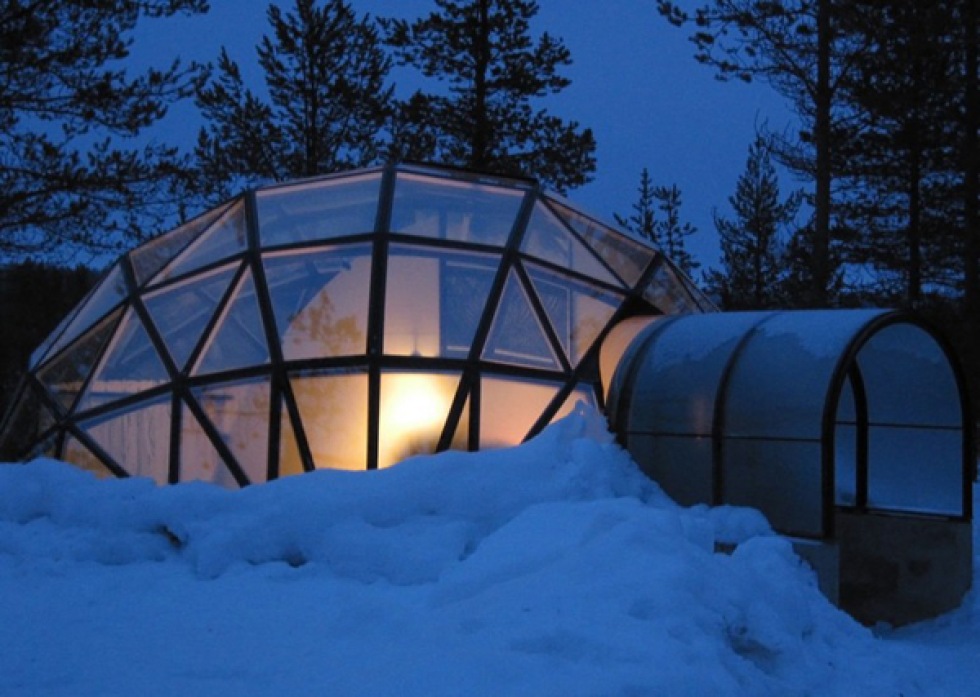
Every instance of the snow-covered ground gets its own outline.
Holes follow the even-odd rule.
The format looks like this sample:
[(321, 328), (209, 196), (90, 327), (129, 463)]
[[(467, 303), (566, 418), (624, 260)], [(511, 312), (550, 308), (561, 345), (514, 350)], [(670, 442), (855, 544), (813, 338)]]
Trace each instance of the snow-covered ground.
[[(343, 695), (562, 695), (980, 695), (980, 602), (973, 592), (956, 612), (910, 628), (872, 633), (830, 605), (817, 590), (813, 576), (755, 512), (743, 509), (677, 508), (606, 435), (600, 416), (579, 411), (515, 450), (416, 458), (388, 470), (366, 473), (324, 471), (233, 492), (195, 483), (161, 488), (141, 479), (98, 481), (84, 472), (50, 460), (0, 468), (0, 696)], [(714, 553), (715, 542), (738, 543), (733, 554)]]

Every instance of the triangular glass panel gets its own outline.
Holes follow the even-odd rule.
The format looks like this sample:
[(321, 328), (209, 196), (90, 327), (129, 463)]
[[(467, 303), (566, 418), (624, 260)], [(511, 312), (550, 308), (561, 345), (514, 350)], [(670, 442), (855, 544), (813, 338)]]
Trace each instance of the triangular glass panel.
[(115, 476), (108, 466), (88, 448), (74, 437), (68, 437), (65, 444), (63, 459), (68, 462), (84, 470), (91, 472), (99, 479), (107, 479)]
[(262, 189), (256, 195), (259, 234), (263, 248), (374, 232), (379, 200), (381, 172), (373, 172), (368, 174), (325, 179), (317, 179), (299, 183)]
[(171, 423), (171, 395), (167, 395), (142, 402), (80, 424), (81, 428), (118, 464), (133, 476), (147, 476), (162, 484), (168, 482)]
[(550, 383), (521, 379), (512, 379), (497, 377), (484, 377), (481, 384), (480, 407), (480, 448), (513, 446), (522, 442), (534, 424), (554, 398), (561, 385)]
[(66, 412), (70, 410), (82, 388), (84, 382), (92, 370), (104, 346), (115, 328), (121, 310), (117, 310), (55, 359), (38, 371), (37, 378), (45, 387)]
[(171, 380), (140, 318), (133, 309), (129, 309), (114, 335), (78, 407), (79, 411), (86, 410), (154, 388)]
[(525, 190), (500, 187), (476, 182), (400, 173), (395, 186), (391, 225), (392, 233), (454, 240), (503, 247), (507, 243), (525, 194)]
[(552, 201), (551, 204), (562, 219), (576, 231), (585, 241), (623, 280), (630, 287), (635, 285), (646, 268), (656, 255), (657, 251), (610, 228), (564, 206)]
[(379, 415), (378, 469), (391, 466), (411, 456), (435, 452), (459, 383), (460, 375), (452, 374), (384, 371), (382, 375)]
[(496, 313), (483, 354), (483, 359), (515, 365), (557, 370), (561, 367), (538, 317), (530, 303), (527, 293), (512, 269), (509, 276)]
[(348, 470), (365, 470), (366, 464), (368, 429), (367, 419), (368, 409), (368, 386), (367, 375), (363, 373), (303, 373), (291, 377), (291, 385), (315, 467)]
[(21, 458), (30, 451), (39, 437), (55, 424), (56, 420), (54, 415), (42, 402), (32, 381), (25, 382), (22, 389), (16, 397), (16, 402), (7, 414), (7, 418), (0, 433), (0, 460), (13, 461)]
[(184, 404), (182, 408), (179, 463), (179, 481), (184, 482), (198, 480), (216, 484), (229, 488), (238, 488), (238, 483), (191, 409)]
[(205, 344), (202, 356), (193, 372), (198, 375), (264, 364), (269, 361), (269, 352), (265, 336), (264, 328), (256, 297), (254, 282), (250, 271), (246, 271), (234, 295)]
[(153, 321), (164, 341), (178, 370), (182, 370), (201, 337), (204, 330), (216, 311), (239, 265), (232, 265), (182, 281), (145, 296), (144, 303)]
[(285, 360), (365, 354), (367, 346), (368, 307), (372, 260), (372, 251), (370, 245), (353, 245), (315, 252), (308, 251), (297, 254), (271, 254), (264, 257), (267, 284)]
[(270, 385), (267, 379), (223, 383), (194, 389), (192, 393), (251, 483), (259, 483), (267, 480), (270, 406)]
[(278, 476), (283, 477), (302, 473), (305, 471), (296, 436), (289, 413), (283, 403), (281, 415), (279, 462)]
[(75, 317), (51, 348), (47, 355), (51, 356), (73, 341), (114, 307), (124, 300), (129, 293), (120, 266), (118, 262), (82, 303)]
[(224, 211), (221, 217), (187, 247), (160, 275), (156, 282), (178, 277), (243, 252), (247, 246), (247, 230), (244, 202), (240, 199)]
[(622, 287), (622, 282), (611, 273), (588, 248), (573, 235), (548, 208), (539, 202), (535, 206), (526, 231), (521, 251), (529, 255), (561, 266), (603, 282)]
[(655, 271), (643, 295), (644, 299), (665, 314), (675, 314), (695, 312), (699, 311), (699, 306), (685, 285), (668, 263), (664, 262)]
[(134, 270), (137, 283), (141, 287), (178, 254), (191, 242), (227, 208), (221, 207), (205, 213), (177, 228), (161, 235), (140, 246), (129, 255)]
[(601, 333), (623, 302), (622, 296), (606, 290), (577, 281), (539, 267), (528, 265), (528, 272), (533, 287), (545, 309), (554, 330), (573, 367), (579, 363)]

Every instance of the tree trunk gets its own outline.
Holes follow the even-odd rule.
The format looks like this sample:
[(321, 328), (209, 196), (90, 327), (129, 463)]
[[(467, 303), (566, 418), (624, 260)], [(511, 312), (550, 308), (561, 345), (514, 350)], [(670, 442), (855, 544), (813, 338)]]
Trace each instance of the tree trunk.
[(830, 64), (831, 34), (830, 0), (819, 0), (817, 12), (818, 46), (818, 69), (815, 99), (815, 127), (816, 167), (813, 253), (812, 306), (823, 307), (828, 304), (828, 290), (830, 278), (830, 216), (831, 194), (831, 147), (830, 130), (831, 108)]

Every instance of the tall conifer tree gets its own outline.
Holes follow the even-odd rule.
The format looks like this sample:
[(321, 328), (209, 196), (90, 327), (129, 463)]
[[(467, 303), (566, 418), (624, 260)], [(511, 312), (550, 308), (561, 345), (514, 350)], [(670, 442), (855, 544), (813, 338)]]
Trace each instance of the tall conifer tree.
[(319, 6), (316, 0), (296, 0), (292, 10), (285, 13), (274, 4), (266, 11), (272, 34), (264, 36), (256, 49), (268, 92), (268, 100), (245, 85), (239, 66), (222, 48), (216, 76), (198, 95), (198, 103), (208, 123), (199, 134), (196, 152), (205, 184), (214, 187), (214, 197), (224, 197), (234, 188), (260, 181), (279, 181), (368, 165), (379, 159), (382, 132), (388, 118), (392, 91), (386, 83), (390, 65), (372, 19), (358, 17), (345, 0), (328, 0)]
[[(534, 104), (539, 99), (563, 90), (570, 83), (559, 71), (571, 62), (570, 53), (561, 41), (546, 32), (532, 40), (530, 22), (539, 10), (533, 0), (435, 0), (438, 10), (414, 22), (386, 19), (387, 39), (401, 64), (416, 67), (424, 76), (446, 85), (418, 91), (399, 111), (403, 127), (393, 152), (505, 175), (531, 176), (560, 191), (586, 183), (595, 169), (595, 143), (591, 130), (561, 119)], [(418, 135), (433, 134), (420, 145)]]

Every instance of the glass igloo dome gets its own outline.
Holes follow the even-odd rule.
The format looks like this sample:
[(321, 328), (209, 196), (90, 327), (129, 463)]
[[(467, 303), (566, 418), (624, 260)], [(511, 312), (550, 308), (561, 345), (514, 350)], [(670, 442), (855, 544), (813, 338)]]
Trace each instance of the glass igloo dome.
[(700, 312), (710, 305), (661, 253), (599, 222), (529, 182), (402, 164), (252, 190), (125, 255), (108, 269), (98, 284), (31, 357), (30, 369), (5, 424), (4, 439), (21, 443), (24, 455), (50, 454), (105, 475), (143, 475), (162, 483), (198, 479), (237, 486), (319, 468), (370, 469), (389, 466), (410, 455), (453, 448), (471, 450), (517, 444), (569, 410), (579, 400), (602, 407), (597, 348), (613, 324), (628, 316)]

